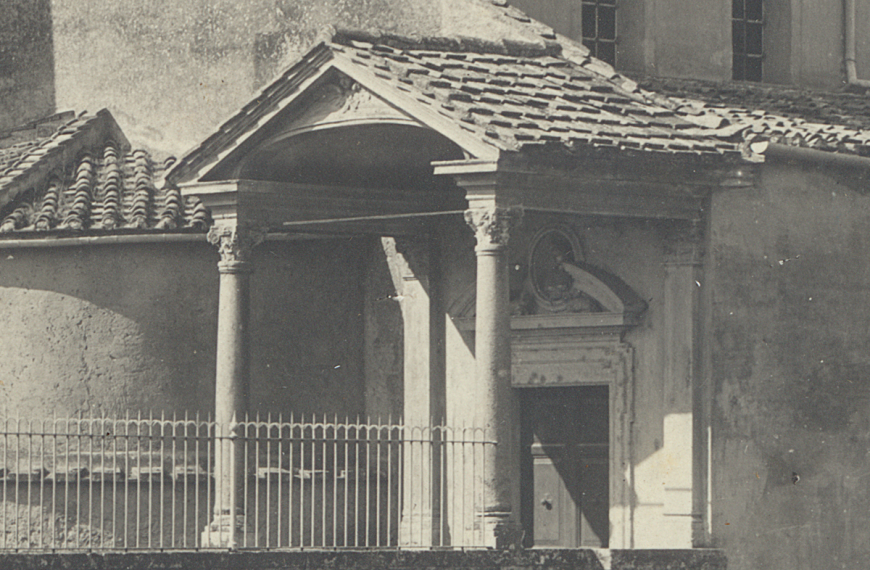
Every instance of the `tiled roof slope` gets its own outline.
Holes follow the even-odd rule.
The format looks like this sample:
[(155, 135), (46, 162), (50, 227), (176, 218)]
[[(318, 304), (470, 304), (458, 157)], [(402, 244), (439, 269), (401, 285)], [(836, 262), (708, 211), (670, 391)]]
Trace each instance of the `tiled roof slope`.
[(609, 75), (610, 68), (588, 55), (580, 63), (563, 58), (559, 44), (538, 48), (523, 45), (487, 44), (464, 40), (411, 43), (404, 39), (386, 36), (374, 37), (358, 35), (335, 35), (330, 48), (357, 65), (368, 69), (395, 88), (415, 95), (417, 99), (503, 150), (518, 150), (529, 144), (555, 142), (667, 153), (721, 153), (738, 152), (733, 144), (709, 136), (691, 122), (664, 107), (650, 103), (632, 84), (620, 76)]
[(220, 158), (230, 146), (260, 128), (282, 108), (284, 99), (294, 94), (304, 79), (333, 60), (363, 70), (373, 79), (369, 89), (401, 91), (498, 150), (517, 151), (526, 146), (556, 143), (566, 148), (589, 147), (653, 153), (741, 157), (738, 145), (675, 113), (659, 102), (652, 102), (634, 82), (613, 72), (611, 67), (588, 55), (588, 51), (575, 50), (570, 59), (564, 56), (562, 43), (544, 40), (535, 44), (509, 41), (492, 42), (467, 38), (408, 38), (390, 34), (374, 35), (366, 32), (339, 31), (307, 53), (201, 144), (186, 154), (168, 176), (173, 181), (187, 179), (192, 171)]
[(720, 133), (739, 136), (743, 141), (762, 140), (832, 152), (870, 156), (870, 99), (866, 95), (840, 92), (827, 92), (764, 84), (732, 83), (666, 78), (645, 78), (639, 82), (642, 88), (663, 96), (662, 101), (680, 116), (712, 126)]
[(155, 164), (147, 151), (131, 149), (106, 110), (94, 115), (82, 115), (71, 119), (52, 132), (44, 132), (30, 140), (20, 141), (0, 150), (0, 234), (18, 234), (53, 231), (60, 234), (85, 232), (96, 235), (123, 231), (195, 229), (206, 230), (210, 222), (209, 211), (196, 199), (183, 200), (177, 188), (163, 183), (163, 173), (170, 164)]

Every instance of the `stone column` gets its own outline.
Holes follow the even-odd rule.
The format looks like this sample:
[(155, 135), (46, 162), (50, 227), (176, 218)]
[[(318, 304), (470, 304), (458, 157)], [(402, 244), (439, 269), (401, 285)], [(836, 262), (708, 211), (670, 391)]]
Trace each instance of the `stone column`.
[(478, 426), (484, 428), (488, 439), (495, 442), (496, 446), (486, 446), (484, 456), (483, 491), (482, 520), (486, 546), (501, 548), (517, 543), (519, 536), (519, 459), (516, 441), (518, 416), (511, 386), (510, 318), (507, 246), (511, 227), (521, 219), (521, 210), (495, 207), (476, 207), (466, 211), (465, 220), (475, 230), (477, 267), (475, 334), (475, 391)]
[(249, 281), (253, 269), (250, 259), (251, 250), (263, 240), (263, 233), (241, 228), (234, 225), (214, 225), (208, 233), (208, 241), (218, 247), (221, 259), (217, 266), (220, 274), (215, 388), (215, 420), (216, 424), (215, 457), (215, 501), (212, 520), (202, 534), (202, 547), (232, 548), (243, 545), (242, 495), (244, 486), (244, 450), (236, 422), (244, 420), (247, 409), (249, 382)]

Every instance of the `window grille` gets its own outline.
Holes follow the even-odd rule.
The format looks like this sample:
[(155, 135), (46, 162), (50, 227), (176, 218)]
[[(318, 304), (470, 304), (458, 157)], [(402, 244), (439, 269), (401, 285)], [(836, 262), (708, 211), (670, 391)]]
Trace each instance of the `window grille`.
[(592, 55), (612, 65), (616, 65), (616, 29), (617, 25), (616, 12), (616, 0), (582, 0), (582, 43), (591, 50)]
[(763, 0), (732, 0), (732, 45), (733, 49), (732, 78), (736, 80), (761, 82), (763, 77), (762, 71), (763, 51)]

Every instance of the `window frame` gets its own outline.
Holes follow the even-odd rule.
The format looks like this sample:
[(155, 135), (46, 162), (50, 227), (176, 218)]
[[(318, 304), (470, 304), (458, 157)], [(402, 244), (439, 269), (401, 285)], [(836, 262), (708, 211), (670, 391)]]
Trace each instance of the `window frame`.
[(764, 0), (732, 0), (731, 32), (732, 36), (732, 81), (762, 82), (764, 75)]
[[(615, 68), (617, 64), (618, 19), (618, 0), (581, 0), (581, 20), (579, 29), (581, 42), (588, 48), (593, 56), (604, 61)], [(602, 12), (612, 12), (612, 17), (609, 21), (602, 18)], [(594, 16), (587, 16), (589, 8), (594, 10)], [(590, 22), (594, 25), (594, 30), (587, 29)], [(605, 51), (602, 57), (602, 47)]]

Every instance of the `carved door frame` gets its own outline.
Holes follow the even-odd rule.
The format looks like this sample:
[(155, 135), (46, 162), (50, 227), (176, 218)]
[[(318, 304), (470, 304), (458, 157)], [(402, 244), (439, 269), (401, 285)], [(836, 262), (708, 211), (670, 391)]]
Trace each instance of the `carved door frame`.
[[(609, 548), (631, 548), (633, 543), (633, 493), (632, 428), (634, 416), (633, 348), (620, 340), (619, 335), (590, 334), (590, 330), (565, 328), (549, 329), (512, 329), (512, 385), (516, 390), (541, 389), (550, 386), (577, 386), (606, 385), (609, 389), (609, 484), (610, 502), (609, 515), (610, 523)], [(549, 370), (576, 370), (571, 376), (562, 374), (554, 378), (543, 378), (539, 371), (545, 367)]]

